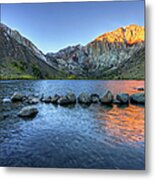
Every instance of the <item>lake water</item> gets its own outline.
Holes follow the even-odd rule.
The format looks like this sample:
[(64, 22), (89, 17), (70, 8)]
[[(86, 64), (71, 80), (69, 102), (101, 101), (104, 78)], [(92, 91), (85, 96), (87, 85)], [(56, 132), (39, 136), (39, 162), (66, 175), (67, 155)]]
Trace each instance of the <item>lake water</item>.
[(17, 116), (17, 114), (24, 105), (23, 103), (2, 103), (2, 99), (5, 97), (9, 97), (16, 91), (21, 92), (27, 95), (32, 94), (40, 95), (43, 94), (47, 95), (64, 94), (69, 91), (73, 91), (77, 96), (82, 92), (94, 93), (102, 94), (107, 89), (111, 90), (114, 95), (120, 92), (125, 92), (131, 94), (137, 92), (133, 87), (144, 87), (144, 81), (127, 81), (77, 80), (47, 80), (29, 81), (24, 80), (20, 81), (0, 81), (0, 162), (0, 166), (43, 167), (77, 168), (93, 168), (116, 169), (145, 169), (144, 146), (144, 106), (137, 106), (133, 105), (125, 106), (119, 106), (115, 105), (111, 106), (106, 106), (95, 104), (86, 107), (79, 105), (64, 107), (41, 103), (35, 105), (40, 111), (34, 119), (25, 120)]

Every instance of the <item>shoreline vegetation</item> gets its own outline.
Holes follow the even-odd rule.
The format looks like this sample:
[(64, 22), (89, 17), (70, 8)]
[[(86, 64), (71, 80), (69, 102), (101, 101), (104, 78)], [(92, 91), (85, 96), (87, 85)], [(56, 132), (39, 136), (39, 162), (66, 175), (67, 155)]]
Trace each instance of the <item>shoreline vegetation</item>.
[(52, 78), (44, 79), (34, 78), (30, 76), (31, 77), (27, 76), (22, 76), (18, 78), (0, 78), (0, 81), (16, 80), (121, 80), (119, 81), (124, 80), (129, 80), (130, 82), (130, 80), (145, 81), (145, 79), (135, 79), (137, 78), (133, 79), (116, 79), (118, 78), (114, 79), (110, 79), (106, 78), (108, 79), (104, 78), (105, 79), (96, 78), (92, 79), (94, 78), (79, 78), (75, 79), (67, 78)]
[(141, 80), (145, 81), (145, 78), (144, 77), (140, 78), (120, 78), (117, 76), (113, 78), (106, 77), (102, 78), (98, 78), (94, 77), (96, 78), (91, 77), (91, 78), (86, 77), (84, 78), (85, 77), (78, 78), (80, 77), (71, 76), (73, 75), (65, 77), (49, 78), (40, 78), (29, 75), (12, 76), (11, 75), (7, 77), (2, 77), (0, 74), (0, 80)]

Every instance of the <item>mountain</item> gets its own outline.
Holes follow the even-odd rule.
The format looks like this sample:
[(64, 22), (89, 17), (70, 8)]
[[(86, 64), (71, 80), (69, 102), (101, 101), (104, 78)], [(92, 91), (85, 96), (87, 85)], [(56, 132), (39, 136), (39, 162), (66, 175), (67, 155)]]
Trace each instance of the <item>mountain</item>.
[[(129, 79), (126, 73), (126, 69), (123, 70), (124, 66), (134, 68), (137, 72), (139, 68), (135, 68), (139, 60), (137, 56), (139, 53), (139, 51), (142, 51), (143, 57), (139, 63), (141, 63), (137, 66), (144, 67), (145, 52), (144, 33), (144, 28), (140, 26), (134, 25), (130, 25), (130, 26), (118, 28), (117, 30), (110, 32), (104, 34), (98, 37), (93, 41), (84, 46), (79, 45), (63, 49), (56, 53), (50, 53), (46, 54), (48, 62), (58, 69), (64, 70), (70, 74), (71, 74), (76, 78), (82, 77), (93, 78), (109, 79), (110, 78), (115, 79), (113, 78)], [(130, 76), (131, 79), (144, 78), (144, 68), (140, 68), (142, 72), (138, 72), (132, 73), (133, 77)], [(122, 69), (120, 78), (119, 76), (114, 77), (112, 73), (117, 74), (117, 69), (119, 70), (121, 65)], [(130, 64), (133, 60), (132, 67)], [(141, 74), (142, 76), (137, 75)]]
[(0, 23), (0, 75), (0, 79), (35, 79), (54, 78), (58, 78), (62, 76), (63, 78), (63, 73), (60, 72), (49, 65), (44, 54), (30, 41), (19, 34), (19, 32), (12, 30), (8, 27), (5, 25)]
[(51, 78), (66, 79), (144, 79), (145, 49), (144, 32), (144, 28), (140, 26), (135, 25), (131, 25), (126, 27), (121, 27), (114, 31), (105, 33), (102, 35), (96, 38), (91, 42), (84, 46), (80, 45), (70, 46), (66, 48), (62, 49), (56, 53), (51, 53), (43, 54), (32, 42), (25, 38), (16, 31), (12, 30), (3, 24), (0, 24), (0, 79), (32, 78), (47, 79)]

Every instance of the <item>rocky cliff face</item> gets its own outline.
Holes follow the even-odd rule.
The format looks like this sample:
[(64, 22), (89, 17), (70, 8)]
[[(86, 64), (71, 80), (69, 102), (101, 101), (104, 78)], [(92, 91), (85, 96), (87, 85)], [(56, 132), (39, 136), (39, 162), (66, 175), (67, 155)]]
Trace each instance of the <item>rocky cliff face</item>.
[(90, 78), (94, 77), (95, 78), (105, 78), (102, 76), (107, 74), (105, 73), (116, 69), (124, 62), (128, 63), (127, 60), (131, 58), (137, 52), (142, 49), (144, 50), (144, 28), (140, 26), (134, 25), (129, 26), (120, 28), (114, 31), (106, 33), (96, 38), (96, 39), (85, 46), (81, 46), (79, 45), (67, 48), (62, 50), (57, 53), (53, 54), (46, 54), (49, 63), (62, 70), (65, 69), (68, 73), (73, 74), (78, 77), (82, 76)]
[(18, 42), (18, 43), (27, 48), (31, 51), (32, 51), (33, 54), (35, 54), (35, 56), (44, 61), (46, 61), (46, 59), (43, 53), (30, 41), (21, 35), (20, 34), (18, 31), (10, 29), (10, 28), (3, 24), (0, 24), (1, 31), (2, 29), (4, 34), (4, 35), (9, 42), (10, 37), (11, 38), (12, 38)]
[(0, 23), (0, 75), (0, 79), (9, 79), (32, 78), (54, 78), (59, 77), (61, 73), (60, 73), (52, 67), (47, 63), (45, 55), (30, 41), (22, 36), (16, 31), (11, 30), (10, 28), (5, 25)]
[[(69, 74), (75, 75), (79, 77), (86, 77), (87, 75), (85, 68), (84, 62), (85, 63), (83, 58), (84, 57), (84, 53), (83, 46), (79, 45), (75, 45), (77, 46), (70, 46), (64, 49), (63, 49), (56, 53), (47, 53), (46, 56), (48, 63), (52, 65), (54, 67), (62, 71), (64, 71)], [(83, 57), (80, 58), (79, 57), (80, 55), (83, 56)]]

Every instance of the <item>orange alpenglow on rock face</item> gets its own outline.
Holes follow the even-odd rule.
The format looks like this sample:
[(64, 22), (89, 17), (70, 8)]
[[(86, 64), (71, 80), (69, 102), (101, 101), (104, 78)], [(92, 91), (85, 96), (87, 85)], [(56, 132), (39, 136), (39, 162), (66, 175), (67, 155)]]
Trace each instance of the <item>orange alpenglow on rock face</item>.
[(104, 34), (96, 38), (95, 41), (101, 41), (105, 39), (106, 40), (110, 43), (118, 42), (120, 43), (124, 43), (131, 44), (129, 45), (135, 44), (139, 42), (144, 42), (144, 27), (135, 25), (130, 25), (124, 28), (122, 27), (117, 29), (117, 30), (110, 32)]

